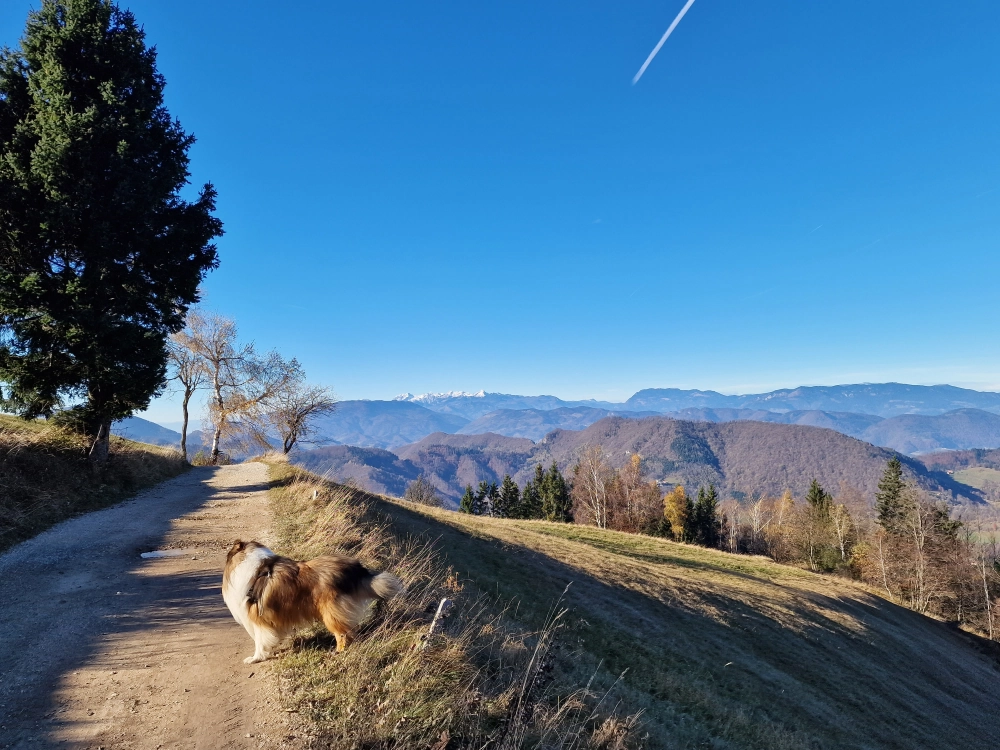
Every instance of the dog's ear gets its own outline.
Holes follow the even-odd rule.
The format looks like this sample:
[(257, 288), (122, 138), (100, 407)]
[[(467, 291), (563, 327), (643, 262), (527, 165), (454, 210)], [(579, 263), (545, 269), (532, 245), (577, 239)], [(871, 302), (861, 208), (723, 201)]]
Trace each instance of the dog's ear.
[(234, 541), (234, 542), (230, 550), (230, 554), (234, 554), (243, 551), (246, 547), (246, 543), (238, 539)]

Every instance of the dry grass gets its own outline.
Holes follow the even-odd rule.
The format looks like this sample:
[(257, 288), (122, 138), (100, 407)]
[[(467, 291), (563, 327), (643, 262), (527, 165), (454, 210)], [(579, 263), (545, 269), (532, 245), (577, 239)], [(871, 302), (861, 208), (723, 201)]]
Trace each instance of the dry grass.
[(0, 550), (5, 549), (73, 515), (109, 506), (145, 488), (183, 472), (186, 466), (175, 451), (113, 437), (108, 465), (100, 475), (95, 475), (87, 463), (88, 440), (77, 433), (41, 422), (29, 422), (0, 414)]
[[(329, 483), (280, 462), (270, 464), (277, 547), (284, 553), (304, 559), (335, 550), (356, 556), (374, 570), (390, 569), (405, 581), (407, 593), (378, 607), (354, 643), (340, 655), (332, 651), (334, 639), (319, 628), (299, 635), (279, 663), (286, 706), (305, 714), (315, 726), (317, 746), (344, 748), (550, 748), (627, 748), (636, 735), (636, 717), (618, 717), (614, 702), (602, 701), (610, 681), (604, 675), (588, 685), (569, 686), (559, 665), (565, 661), (561, 622), (563, 615), (554, 596), (537, 628), (525, 628), (511, 609), (498, 606), (496, 598), (468, 591), (427, 538), (396, 533), (375, 506), (382, 503), (368, 494)], [(455, 603), (441, 630), (427, 640), (428, 626), (442, 597)]]
[(435, 537), (459, 575), (483, 591), (520, 601), (519, 620), (536, 624), (544, 620), (547, 603), (570, 582), (567, 620), (578, 639), (578, 680), (600, 660), (615, 673), (628, 670), (618, 690), (627, 713), (641, 709), (650, 747), (830, 748), (839, 747), (928, 748), (986, 746), (1000, 730), (1000, 699), (994, 691), (1000, 665), (995, 645), (890, 603), (857, 586), (756, 557), (739, 556), (654, 538), (538, 521), (512, 521), (475, 517), (388, 500), (384, 505), (396, 533)]

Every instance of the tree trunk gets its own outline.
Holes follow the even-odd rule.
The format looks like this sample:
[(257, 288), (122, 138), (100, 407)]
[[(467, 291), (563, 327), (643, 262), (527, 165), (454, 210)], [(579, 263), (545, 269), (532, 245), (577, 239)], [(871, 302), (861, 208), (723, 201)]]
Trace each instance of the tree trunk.
[(183, 421), (182, 426), (180, 447), (183, 461), (187, 462), (187, 435), (189, 420), (189, 402), (192, 393), (191, 389), (185, 388), (185, 392), (182, 404)]
[(102, 419), (99, 425), (97, 434), (89, 452), (88, 459), (93, 469), (96, 471), (103, 469), (107, 462), (109, 456), (110, 444), (110, 432), (111, 420), (106, 419)]
[(213, 385), (218, 412), (214, 421), (216, 422), (214, 432), (211, 454), (211, 463), (213, 466), (218, 465), (219, 447), (222, 429), (223, 429), (224, 412), (225, 403), (222, 394), (218, 368), (217, 366), (213, 376)]
[(211, 462), (213, 466), (217, 465), (220, 451), (219, 448), (222, 428), (219, 424), (215, 429), (213, 439), (211, 455)]

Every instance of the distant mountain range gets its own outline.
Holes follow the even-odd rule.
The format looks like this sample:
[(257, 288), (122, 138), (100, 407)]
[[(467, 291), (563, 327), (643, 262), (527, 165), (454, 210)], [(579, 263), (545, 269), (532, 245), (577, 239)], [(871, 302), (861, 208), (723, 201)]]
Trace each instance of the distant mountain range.
[(490, 412), (466, 424), (455, 433), (469, 435), (492, 433), (510, 437), (522, 437), (534, 440), (539, 440), (555, 429), (580, 430), (608, 416), (626, 416), (632, 418), (639, 418), (647, 416), (661, 416), (655, 412), (611, 411), (607, 409), (582, 406), (575, 407), (560, 407), (547, 410), (537, 409), (502, 409)]
[(324, 440), (339, 444), (366, 447), (389, 448), (417, 441), (429, 434), (440, 432), (454, 433), (468, 424), (468, 419), (451, 413), (434, 411), (416, 403), (401, 401), (344, 401), (339, 403), (334, 412), (316, 421), (315, 425), (316, 433)]
[(710, 408), (761, 409), (773, 412), (802, 411), (816, 410), (859, 413), (887, 417), (909, 414), (935, 415), (958, 409), (973, 408), (1000, 414), (1000, 393), (975, 391), (948, 385), (922, 386), (893, 383), (831, 386), (817, 386), (778, 390), (767, 393), (729, 396), (710, 391), (688, 391), (676, 389), (650, 389), (639, 391), (625, 402), (627, 408), (664, 412), (692, 408)]
[[(408, 394), (391, 401), (345, 401), (315, 425), (318, 448), (299, 450), (296, 460), (312, 470), (355, 482), (374, 491), (400, 495), (419, 474), (426, 474), (449, 502), (456, 502), (466, 484), (500, 480), (506, 472), (525, 482), (536, 463), (556, 461), (567, 471), (576, 461), (582, 446), (599, 442), (619, 465), (628, 452), (639, 452), (657, 481), (695, 486), (712, 482), (730, 496), (750, 492), (779, 493), (787, 488), (801, 495), (814, 477), (833, 491), (846, 481), (871, 494), (892, 449), (906, 454), (977, 449), (953, 463), (966, 465), (1000, 447), (1000, 394), (943, 386), (887, 384), (802, 388), (741, 396), (728, 396), (710, 391), (655, 389), (642, 390), (623, 403), (566, 401), (554, 397), (483, 393)], [(953, 480), (944, 469), (950, 464), (907, 459), (907, 470), (925, 489), (944, 494), (977, 500), (979, 491)], [(114, 425), (115, 434), (160, 445), (178, 446), (180, 433), (135, 416)], [(201, 434), (195, 430), (188, 438), (191, 454), (201, 447)]]
[(807, 386), (758, 394), (726, 395), (713, 391), (656, 388), (641, 390), (622, 403), (589, 400), (566, 401), (553, 396), (525, 396), (480, 392), (476, 393), (456, 392), (418, 395), (403, 394), (395, 400), (418, 404), (434, 411), (457, 414), (471, 420), (500, 409), (548, 409), (585, 406), (619, 412), (628, 411), (676, 412), (686, 409), (749, 409), (776, 412), (821, 410), (869, 414), (884, 417), (912, 414), (935, 415), (958, 409), (973, 408), (1000, 414), (1000, 393), (975, 391), (948, 385), (923, 386), (893, 383), (828, 386)]
[[(494, 434), (462, 435), (435, 434), (393, 452), (340, 447), (304, 452), (295, 460), (313, 470), (341, 479), (353, 479), (373, 490), (397, 493), (413, 478), (423, 473), (453, 506), (467, 484), (500, 480), (507, 472), (521, 483), (530, 478), (536, 464), (556, 461), (564, 471), (569, 471), (586, 445), (601, 444), (612, 464), (621, 465), (631, 453), (640, 452), (651, 477), (665, 484), (684, 484), (691, 487), (713, 483), (726, 495), (740, 497), (750, 493), (780, 494), (787, 488), (801, 497), (814, 477), (833, 492), (846, 483), (871, 496), (892, 452), (832, 431), (804, 426), (744, 421), (717, 423), (684, 421), (662, 417), (633, 418), (607, 417), (582, 430), (555, 430), (540, 441)], [(954, 481), (946, 473), (930, 471), (922, 462), (903, 457), (907, 474), (928, 491), (978, 501), (978, 491)]]
[[(419, 395), (405, 394), (391, 401), (344, 401), (317, 423), (317, 443), (388, 449), (414, 443), (435, 432), (466, 435), (488, 433), (539, 440), (554, 429), (579, 430), (609, 416), (640, 417), (662, 415), (688, 421), (714, 422), (753, 421), (823, 427), (878, 445), (910, 454), (933, 451), (1000, 447), (1000, 393), (974, 391), (950, 386), (918, 386), (890, 383), (785, 389), (762, 394), (730, 396), (711, 391), (671, 389), (645, 389), (622, 403), (595, 401), (566, 401), (553, 396), (525, 396), (508, 394), (455, 392)], [(180, 434), (136, 417), (116, 425), (116, 431), (130, 432), (134, 438), (163, 445), (178, 445)], [(198, 446), (197, 432), (190, 443)]]

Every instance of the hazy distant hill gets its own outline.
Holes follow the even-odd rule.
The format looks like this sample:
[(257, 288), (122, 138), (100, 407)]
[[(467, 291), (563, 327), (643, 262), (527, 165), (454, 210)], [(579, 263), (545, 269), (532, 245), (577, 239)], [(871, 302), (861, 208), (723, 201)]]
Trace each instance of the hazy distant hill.
[(688, 391), (676, 389), (648, 389), (637, 392), (626, 403), (627, 408), (671, 412), (687, 408), (704, 408), (759, 409), (769, 411), (808, 411), (815, 410), (860, 413), (889, 417), (905, 414), (939, 414), (957, 409), (974, 408), (1000, 413), (1000, 393), (975, 391), (948, 385), (920, 386), (894, 383), (829, 386), (814, 386), (779, 390), (767, 393), (729, 396), (710, 391)]
[(783, 412), (776, 412), (754, 409), (700, 409), (690, 408), (675, 412), (668, 413), (664, 415), (683, 420), (717, 422), (740, 421), (759, 421), (786, 424), (794, 424), (832, 429), (853, 437), (860, 437), (869, 427), (884, 420), (876, 415), (843, 412), (830, 412), (818, 410)]
[(179, 447), (181, 437), (180, 433), (139, 417), (130, 417), (113, 424), (111, 433), (139, 442), (168, 447)]
[(311, 471), (341, 483), (354, 482), (359, 487), (378, 493), (402, 496), (408, 484), (419, 476), (420, 468), (388, 451), (376, 448), (362, 448), (350, 446), (328, 446), (313, 450), (298, 452), (293, 459), (295, 463)]
[(475, 393), (454, 392), (416, 395), (406, 393), (396, 397), (394, 401), (418, 404), (434, 411), (459, 415), (469, 420), (473, 420), (498, 410), (521, 410), (530, 409), (545, 410), (581, 406), (596, 408), (622, 409), (631, 410), (621, 404), (591, 400), (579, 401), (566, 401), (553, 396), (527, 396), (480, 392)]
[[(540, 442), (492, 434), (470, 435), (435, 434), (395, 451), (406, 468), (406, 478), (423, 471), (444, 496), (456, 501), (467, 484), (499, 480), (508, 472), (521, 483), (529, 478), (536, 463), (549, 464), (553, 459), (568, 472), (587, 444), (602, 444), (613, 463), (620, 466), (633, 451), (643, 456), (652, 478), (669, 483), (682, 483), (694, 487), (712, 482), (727, 495), (757, 492), (779, 494), (787, 488), (802, 496), (814, 477), (833, 492), (845, 481), (872, 495), (892, 452), (829, 430), (803, 426), (744, 421), (722, 423), (690, 422), (660, 417), (633, 419), (614, 417), (603, 419), (582, 431), (556, 430)], [(929, 491), (955, 493), (978, 500), (977, 493), (941, 474), (931, 472), (920, 462), (904, 457), (907, 472)], [(351, 460), (369, 465), (363, 455), (339, 454), (327, 464), (340, 472)], [(399, 471), (386, 456), (379, 455), (380, 485), (389, 487), (389, 474)], [(323, 454), (310, 459), (313, 470), (324, 471)], [(407, 481), (400, 475), (396, 480), (400, 487)], [(362, 470), (355, 467), (353, 476), (361, 477)]]
[(606, 417), (620, 415), (633, 417), (654, 416), (656, 412), (634, 412), (618, 413), (604, 409), (588, 407), (561, 407), (547, 410), (533, 409), (505, 409), (491, 412), (465, 425), (456, 433), (469, 435), (492, 433), (509, 437), (523, 437), (538, 441), (554, 429), (581, 430)]
[(945, 449), (1000, 448), (1000, 416), (978, 409), (960, 409), (936, 416), (914, 415), (903, 415), (883, 420), (866, 429), (860, 437), (868, 442), (889, 447), (904, 453), (924, 452)]
[(317, 436), (334, 443), (369, 447), (389, 448), (414, 442), (434, 432), (454, 432), (468, 423), (466, 418), (453, 414), (433, 411), (416, 403), (404, 401), (358, 401), (339, 401), (334, 412), (316, 421), (315, 426)]

